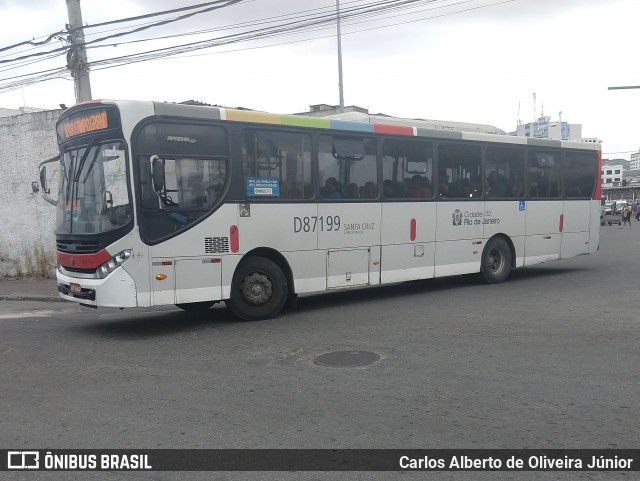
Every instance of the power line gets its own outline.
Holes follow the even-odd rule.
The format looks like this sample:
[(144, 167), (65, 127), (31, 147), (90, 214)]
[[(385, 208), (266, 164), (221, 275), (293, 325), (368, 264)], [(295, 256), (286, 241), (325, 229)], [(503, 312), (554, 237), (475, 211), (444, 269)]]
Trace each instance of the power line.
[(200, 4), (174, 9), (137, 16), (99, 23), (98, 24), (83, 26), (72, 29), (68, 29), (68, 31), (63, 31), (55, 32), (46, 37), (46, 39), (38, 42), (34, 41), (25, 41), (5, 47), (0, 48), (0, 52), (12, 49), (24, 45), (40, 46), (48, 43), (57, 36), (68, 34), (72, 34), (82, 29), (92, 28), (142, 19), (165, 15), (182, 11), (190, 10), (217, 4), (224, 3), (225, 0), (216, 0)]
[[(243, 0), (218, 0), (215, 2), (208, 2), (218, 4), (215, 6), (209, 7), (199, 11), (179, 16), (173, 19), (166, 20), (143, 26), (134, 29), (127, 32), (123, 32), (96, 39), (89, 42), (85, 42), (81, 45), (85, 46), (112, 38), (118, 37), (135, 33), (151, 28), (164, 25), (170, 23), (181, 20), (200, 14), (205, 13), (241, 2)], [(11, 59), (0, 60), (0, 64), (12, 62), (45, 55), (53, 53), (67, 50), (67, 47), (61, 47), (56, 49), (18, 57)], [(84, 28), (89, 28), (92, 26), (87, 26), (68, 30), (70, 35)], [(95, 24), (100, 26), (113, 23), (125, 21), (125, 19), (108, 22), (104, 22), (100, 24)], [(156, 14), (148, 14), (151, 15), (158, 15)], [(141, 18), (139, 17), (131, 17), (134, 18)]]
[[(179, 55), (187, 52), (247, 41), (269, 38), (275, 36), (286, 35), (291, 34), (292, 27), (284, 30), (272, 30), (260, 29), (210, 40), (207, 40), (158, 49), (119, 57), (92, 62), (93, 67), (120, 61), (122, 65), (171, 56)], [(342, 34), (347, 35), (397, 26), (443, 17), (515, 1), (516, 0), (504, 0), (492, 4), (479, 6), (434, 16), (368, 28)], [(311, 26), (317, 27), (310, 30), (308, 24), (297, 29), (302, 31), (317, 30), (319, 25), (326, 22), (319, 22)], [(316, 38), (302, 40), (307, 41), (317, 39)], [(336, 35), (330, 35), (322, 38), (332, 37)], [(237, 49), (233, 51), (240, 51), (245, 49)]]
[[(268, 27), (251, 30), (216, 38), (117, 57), (88, 62), (92, 69), (98, 70), (151, 60), (162, 59), (198, 50), (236, 43), (319, 30), (327, 29), (335, 18), (335, 12), (323, 13), (324, 8), (317, 8), (240, 24), (235, 24), (248, 26), (274, 23), (276, 19), (297, 19), (297, 20)], [(421, 6), (439, 3), (448, 0), (382, 0), (377, 3), (351, 7), (345, 10), (352, 25), (371, 22), (375, 20), (362, 20), (362, 18), (382, 15), (386, 12), (401, 9), (416, 9)], [(63, 69), (52, 69), (4, 79), (0, 79), (0, 92), (9, 90), (54, 78), (61, 78)], [(437, 15), (347, 32), (343, 35), (347, 35), (439, 18), (511, 2), (516, 0), (504, 0), (493, 4), (482, 5)], [(233, 52), (315, 40), (321, 38), (328, 38), (336, 35), (329, 35), (320, 37), (308, 38), (291, 42), (283, 42), (260, 47), (252, 47), (229, 50)], [(475, 0), (464, 0), (459, 2), (418, 10), (425, 11), (439, 8), (459, 6)], [(385, 19), (400, 17), (408, 14), (385, 16)], [(103, 47), (107, 45), (93, 45), (89, 48)], [(313, 16), (308, 12), (318, 12), (320, 15)], [(232, 26), (224, 26), (217, 30), (224, 30)], [(355, 1), (344, 4), (359, 3)], [(126, 42), (133, 43), (138, 41)]]

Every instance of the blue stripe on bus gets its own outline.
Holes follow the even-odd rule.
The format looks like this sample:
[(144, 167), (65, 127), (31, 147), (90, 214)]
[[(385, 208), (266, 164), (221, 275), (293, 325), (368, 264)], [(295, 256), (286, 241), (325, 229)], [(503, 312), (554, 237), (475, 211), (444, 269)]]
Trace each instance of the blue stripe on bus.
[(374, 125), (369, 123), (357, 122), (340, 120), (336, 120), (330, 119), (330, 127), (333, 129), (345, 130), (358, 131), (372, 133), (374, 132)]

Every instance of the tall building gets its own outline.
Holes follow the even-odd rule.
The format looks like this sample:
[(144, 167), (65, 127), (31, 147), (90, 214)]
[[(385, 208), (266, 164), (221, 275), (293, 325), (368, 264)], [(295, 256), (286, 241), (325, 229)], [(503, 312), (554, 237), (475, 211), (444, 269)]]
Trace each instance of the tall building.
[[(541, 116), (534, 122), (518, 125), (517, 130), (509, 133), (509, 135), (545, 139), (562, 140), (583, 141), (581, 136), (582, 124), (570, 124), (564, 121), (551, 121), (551, 116)], [(584, 139), (584, 141), (593, 142), (600, 142), (596, 139)]]
[(630, 159), (630, 170), (640, 170), (640, 148), (639, 151), (631, 154)]

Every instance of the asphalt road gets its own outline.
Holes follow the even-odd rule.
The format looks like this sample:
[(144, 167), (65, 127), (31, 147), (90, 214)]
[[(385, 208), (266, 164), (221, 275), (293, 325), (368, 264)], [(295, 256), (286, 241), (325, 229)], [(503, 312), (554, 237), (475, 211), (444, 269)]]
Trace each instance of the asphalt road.
[[(640, 224), (634, 222), (632, 230), (603, 226), (600, 251), (593, 255), (516, 270), (503, 285), (482, 285), (475, 276), (422, 281), (380, 288), (301, 298), (297, 309), (272, 320), (250, 323), (234, 322), (224, 307), (213, 308), (208, 316), (187, 314), (174, 308), (134, 310), (91, 310), (68, 303), (8, 302), (0, 303), (0, 447), (10, 448), (498, 448), (638, 448), (640, 431), (639, 322)], [(155, 479), (293, 479), (635, 479), (631, 473), (44, 473), (20, 474), (6, 472), (0, 479)], [(364, 367), (323, 367), (313, 362), (318, 355), (341, 350), (375, 352), (381, 360)]]

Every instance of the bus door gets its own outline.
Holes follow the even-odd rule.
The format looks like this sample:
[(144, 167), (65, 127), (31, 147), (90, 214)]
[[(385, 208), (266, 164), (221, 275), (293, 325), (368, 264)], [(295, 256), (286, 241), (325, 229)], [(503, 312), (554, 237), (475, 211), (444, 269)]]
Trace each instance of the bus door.
[(485, 204), (482, 197), (481, 149), (479, 145), (450, 142), (441, 142), (438, 146), (438, 189), (439, 201), (437, 207), (435, 277), (480, 272), (481, 259), (484, 243), (484, 230)]
[[(562, 224), (562, 239), (560, 256), (564, 258), (587, 254), (597, 248), (599, 235), (594, 240), (590, 232), (592, 225), (596, 226), (599, 233), (600, 217), (600, 208), (597, 201), (593, 200), (598, 172), (598, 163), (596, 153), (592, 151), (567, 151), (563, 160), (564, 176), (564, 191), (565, 197)], [(595, 246), (589, 246), (593, 240)]]
[(560, 152), (536, 149), (532, 149), (528, 151), (527, 166), (528, 200), (526, 204), (526, 220), (525, 265), (531, 265), (559, 258), (562, 238), (564, 202), (560, 199), (562, 194)]
[(436, 206), (434, 199), (433, 172), (434, 169), (433, 154), (434, 143), (430, 141), (418, 140), (411, 138), (384, 138), (382, 148), (382, 168), (383, 190), (381, 243), (382, 247), (381, 283), (388, 283), (419, 279), (432, 278), (434, 273)]
[(161, 157), (156, 156), (148, 162), (154, 190), (147, 195), (143, 184), (143, 227), (147, 238), (169, 239), (150, 245), (152, 298), (153, 305), (178, 304), (218, 300), (222, 297), (222, 255), (229, 252), (229, 233), (223, 232), (219, 225), (230, 225), (222, 221), (213, 228), (207, 221), (199, 222), (217, 205), (219, 192), (225, 181), (226, 173), (224, 161), (216, 159), (200, 159), (172, 156)]

